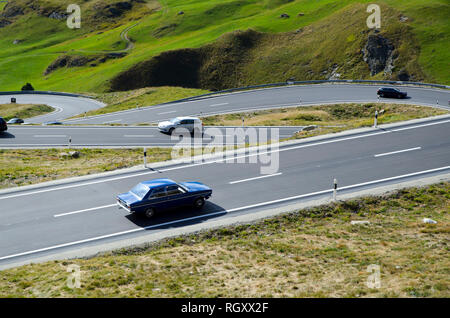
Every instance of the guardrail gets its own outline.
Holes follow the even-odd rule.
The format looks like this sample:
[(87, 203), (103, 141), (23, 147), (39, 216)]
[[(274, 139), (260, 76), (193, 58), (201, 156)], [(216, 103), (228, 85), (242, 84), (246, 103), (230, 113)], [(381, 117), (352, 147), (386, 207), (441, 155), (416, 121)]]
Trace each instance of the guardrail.
[(379, 85), (383, 84), (394, 85), (409, 85), (430, 87), (437, 88), (446, 89), (450, 89), (450, 86), (435, 84), (416, 82), (394, 81), (385, 81), (363, 80), (313, 80), (311, 81), (288, 81), (284, 82), (267, 84), (255, 85), (237, 88), (228, 89), (200, 95), (186, 98), (174, 101), (169, 103), (189, 101), (200, 99), (205, 97), (248, 90), (263, 88), (278, 87), (297, 85), (312, 84), (340, 83), (375, 84)]
[(0, 92), (0, 95), (24, 95), (29, 94), (48, 95), (60, 96), (75, 97), (82, 97), (86, 98), (95, 99), (95, 97), (86, 95), (70, 93), (61, 92), (43, 91), (13, 91), (9, 92)]

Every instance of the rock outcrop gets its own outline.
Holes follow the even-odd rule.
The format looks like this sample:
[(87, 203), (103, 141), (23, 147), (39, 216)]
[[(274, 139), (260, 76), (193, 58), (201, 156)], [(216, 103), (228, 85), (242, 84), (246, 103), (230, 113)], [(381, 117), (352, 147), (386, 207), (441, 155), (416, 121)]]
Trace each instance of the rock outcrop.
[(121, 16), (128, 11), (130, 11), (133, 7), (132, 1), (122, 1), (124, 2), (119, 2), (112, 4), (108, 4), (104, 5), (103, 3), (98, 4), (100, 5), (95, 6), (96, 11), (95, 18), (116, 18)]
[(23, 15), (24, 13), (23, 9), (19, 6), (17, 6), (13, 4), (8, 3), (1, 14), (0, 15), (1, 16), (7, 18), (11, 18), (19, 15)]
[(0, 19), (0, 28), (2, 28), (10, 24), (12, 23), (8, 20), (4, 19)]
[(97, 66), (97, 65), (105, 62), (110, 59), (115, 59), (124, 57), (127, 53), (110, 53), (106, 54), (102, 54), (91, 56), (65, 55), (60, 56), (48, 66), (43, 75), (47, 75), (61, 68), (67, 67), (68, 68), (79, 67), (84, 66), (90, 63), (92, 64), (89, 66)]
[(64, 13), (54, 12), (53, 12), (47, 17), (49, 18), (59, 20), (63, 20), (67, 19), (68, 15)]
[(370, 34), (367, 43), (363, 50), (364, 54), (364, 60), (369, 66), (372, 77), (373, 76), (383, 71), (388, 74), (392, 73), (394, 56), (394, 47), (389, 40), (385, 38), (379, 34)]

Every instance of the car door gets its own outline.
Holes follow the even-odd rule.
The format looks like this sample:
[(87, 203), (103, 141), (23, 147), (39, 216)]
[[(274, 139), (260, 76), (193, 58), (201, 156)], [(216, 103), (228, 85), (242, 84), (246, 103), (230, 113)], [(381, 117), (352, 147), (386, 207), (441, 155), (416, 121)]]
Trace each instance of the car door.
[(185, 119), (183, 120), (182, 120), (180, 124), (181, 126), (182, 127), (186, 129), (191, 132), (193, 131), (194, 125), (194, 120), (189, 119)]
[(177, 208), (177, 207), (189, 204), (189, 199), (186, 194), (187, 194), (186, 191), (182, 190), (178, 185), (171, 185), (166, 187), (167, 201), (168, 199), (167, 204), (170, 208)]
[(167, 208), (167, 201), (168, 199), (166, 191), (165, 192), (165, 187), (161, 187), (153, 189), (147, 200), (147, 202), (146, 206), (154, 208), (158, 210), (163, 210)]
[(187, 124), (187, 120), (181, 120), (177, 126), (177, 128), (179, 128), (188, 129)]
[(391, 88), (389, 88), (388, 92), (388, 96), (392, 98), (392, 97), (396, 97), (396, 93), (397, 94), (395, 90)]

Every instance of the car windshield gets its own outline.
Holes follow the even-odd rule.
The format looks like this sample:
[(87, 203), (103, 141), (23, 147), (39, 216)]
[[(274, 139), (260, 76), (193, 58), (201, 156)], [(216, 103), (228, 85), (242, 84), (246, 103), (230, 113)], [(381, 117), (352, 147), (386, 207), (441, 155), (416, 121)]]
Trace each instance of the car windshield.
[(129, 192), (131, 192), (135, 195), (141, 199), (148, 193), (149, 189), (149, 188), (142, 184), (138, 184)]
[(180, 122), (181, 121), (177, 118), (174, 118), (170, 120), (170, 122), (175, 124)]

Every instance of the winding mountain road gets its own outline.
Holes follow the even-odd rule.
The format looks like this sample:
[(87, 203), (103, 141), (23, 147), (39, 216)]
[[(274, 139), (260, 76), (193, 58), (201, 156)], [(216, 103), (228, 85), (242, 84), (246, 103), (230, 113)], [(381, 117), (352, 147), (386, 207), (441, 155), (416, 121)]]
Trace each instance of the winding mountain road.
[[(138, 168), (112, 173), (0, 191), (0, 269), (34, 261), (94, 254), (101, 251), (150, 240), (156, 240), (192, 229), (206, 229), (219, 224), (231, 224), (239, 217), (255, 218), (259, 212), (272, 211), (303, 202), (331, 198), (332, 192), (331, 185), (334, 178), (339, 179), (339, 195), (374, 189), (407, 181), (417, 182), (423, 178), (433, 176), (450, 176), (450, 115), (365, 129), (281, 144), (280, 148), (244, 151), (226, 159), (220, 156), (193, 162), (152, 165), (152, 169)], [(67, 122), (88, 124), (116, 120), (127, 122), (152, 122), (180, 115), (232, 112), (251, 109), (297, 106), (301, 100), (301, 105), (328, 103), (377, 101), (374, 86), (336, 85), (289, 87), (246, 92), (180, 103), (175, 103)], [(202, 210), (184, 209), (159, 215), (151, 220), (127, 213), (116, 206), (115, 195), (125, 192), (140, 181), (165, 177), (180, 181), (199, 181), (213, 187), (213, 196)], [(442, 90), (407, 87), (407, 91), (411, 98), (402, 102), (448, 108), (449, 92)], [(65, 135), (71, 129), (85, 129), (86, 136), (95, 136), (95, 129), (123, 136), (135, 132), (145, 135), (156, 129), (149, 127), (93, 128), (73, 127), (48, 127), (56, 134)], [(268, 164), (267, 160), (250, 161), (250, 158), (270, 157), (269, 163), (278, 165), (273, 173), (262, 175), (262, 168)], [(37, 135), (39, 127), (20, 127), (25, 131), (29, 129), (30, 134)]]

